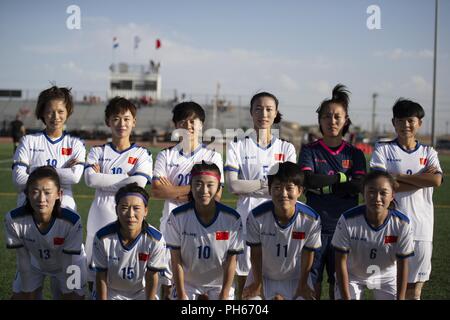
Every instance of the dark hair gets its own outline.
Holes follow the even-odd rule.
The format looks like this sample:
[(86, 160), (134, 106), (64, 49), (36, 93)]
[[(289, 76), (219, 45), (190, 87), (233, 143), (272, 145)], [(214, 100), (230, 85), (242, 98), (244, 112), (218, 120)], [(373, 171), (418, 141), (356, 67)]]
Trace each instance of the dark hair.
[(116, 96), (110, 100), (105, 110), (105, 121), (106, 125), (108, 125), (108, 121), (110, 117), (114, 115), (118, 115), (127, 112), (125, 111), (130, 111), (133, 117), (136, 118), (136, 116), (137, 110), (135, 105), (129, 100), (123, 97)]
[(425, 115), (424, 109), (423, 109), (421, 105), (413, 101), (407, 99), (401, 98), (399, 98), (395, 103), (392, 109), (394, 118), (398, 118), (415, 117), (422, 119)]
[[(366, 186), (379, 178), (383, 178), (387, 179), (393, 191), (395, 190), (396, 181), (394, 177), (389, 173), (385, 171), (377, 170), (373, 170), (364, 176), (364, 177), (362, 181), (362, 186), (363, 190), (364, 190)], [(394, 199), (389, 206), (388, 209), (395, 209), (396, 203), (395, 199)]]
[(268, 186), (270, 191), (272, 183), (276, 180), (282, 183), (292, 183), (298, 186), (299, 188), (304, 186), (304, 174), (301, 170), (299, 165), (295, 163), (287, 161), (288, 162), (279, 163), (277, 164), (278, 168), (277, 172), (273, 174), (268, 174)]
[[(28, 213), (32, 214), (34, 210), (31, 205), (29, 198), (29, 193), (31, 186), (39, 180), (45, 179), (49, 179), (53, 181), (57, 188), (58, 192), (61, 190), (61, 185), (59, 177), (56, 169), (51, 166), (42, 166), (31, 172), (26, 183), (24, 192), (26, 196), (25, 209)], [(52, 212), (52, 217), (56, 218), (61, 216), (61, 199), (56, 199)]]
[(74, 108), (72, 95), (71, 94), (71, 88), (53, 86), (43, 91), (39, 95), (35, 111), (36, 118), (40, 120), (45, 124), (44, 117), (44, 112), (47, 105), (53, 100), (60, 100), (64, 102), (67, 113), (67, 119), (73, 112), (73, 108)]
[(172, 120), (174, 124), (175, 124), (180, 121), (187, 119), (192, 116), (194, 116), (194, 118), (198, 118), (203, 124), (205, 121), (205, 112), (203, 108), (197, 103), (192, 101), (187, 101), (189, 102), (183, 102), (178, 104), (174, 107), (172, 111), (173, 115)]
[(256, 101), (257, 100), (265, 97), (272, 98), (275, 102), (276, 110), (278, 111), (277, 115), (274, 120), (274, 122), (275, 124), (280, 123), (282, 119), (282, 115), (278, 110), (279, 101), (278, 100), (275, 95), (272, 94), (268, 92), (261, 92), (256, 94), (251, 98), (250, 105), (250, 113), (252, 113), (253, 106)]
[(220, 190), (221, 186), (220, 180), (221, 178), (221, 172), (218, 166), (214, 163), (208, 163), (203, 160), (201, 161), (203, 162), (194, 164), (194, 165), (191, 170), (191, 181), (190, 179), (191, 190), (188, 195), (189, 200), (191, 201), (194, 199), (192, 193), (192, 181), (193, 181), (192, 177), (196, 172), (207, 171), (211, 171), (215, 173), (219, 176), (219, 186), (217, 192)]
[(332, 95), (331, 99), (324, 100), (316, 111), (318, 114), (318, 118), (320, 131), (323, 135), (323, 131), (320, 125), (320, 119), (322, 115), (325, 110), (330, 104), (334, 103), (342, 105), (342, 106), (345, 111), (347, 118), (347, 123), (344, 125), (342, 133), (343, 137), (347, 133), (351, 124), (351, 121), (348, 115), (348, 111), (350, 98), (349, 97), (350, 92), (345, 86), (341, 84), (337, 84), (332, 91)]
[[(145, 207), (148, 207), (149, 195), (145, 189), (141, 187), (135, 182), (126, 185), (122, 187), (116, 192), (115, 197), (116, 207), (116, 209), (119, 204), (120, 200), (125, 196), (130, 193), (136, 193), (140, 195), (146, 200), (144, 201)], [(145, 231), (149, 226), (149, 225), (145, 219), (144, 219), (142, 223), (142, 228), (141, 232), (144, 233)]]

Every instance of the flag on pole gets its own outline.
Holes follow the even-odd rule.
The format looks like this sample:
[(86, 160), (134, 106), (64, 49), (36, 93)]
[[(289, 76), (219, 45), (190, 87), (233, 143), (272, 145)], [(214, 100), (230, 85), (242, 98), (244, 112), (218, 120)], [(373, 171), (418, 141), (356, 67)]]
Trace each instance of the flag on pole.
[(141, 40), (142, 39), (138, 36), (135, 36), (134, 39), (134, 49), (137, 49)]
[(113, 49), (116, 49), (119, 45), (117, 38), (118, 37), (113, 37)]
[(160, 39), (156, 39), (156, 41), (155, 45), (156, 49), (162, 48), (161, 47), (161, 40)]

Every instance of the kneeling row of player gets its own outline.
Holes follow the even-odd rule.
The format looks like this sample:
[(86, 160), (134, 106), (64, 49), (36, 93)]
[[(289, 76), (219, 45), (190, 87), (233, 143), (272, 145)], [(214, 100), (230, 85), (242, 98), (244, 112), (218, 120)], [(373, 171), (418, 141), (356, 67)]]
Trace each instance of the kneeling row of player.
[[(203, 163), (194, 165), (192, 173), (190, 202), (173, 210), (168, 219), (166, 237), (145, 221), (148, 213), (148, 193), (136, 184), (130, 184), (120, 189), (115, 195), (117, 220), (98, 231), (94, 240), (92, 264), (96, 271), (96, 298), (101, 299), (157, 299), (158, 273), (168, 268), (168, 247), (170, 252), (174, 284), (171, 299), (234, 299), (233, 281), (236, 265), (236, 255), (243, 251), (244, 243), (241, 219), (235, 210), (213, 200), (220, 187), (220, 171), (216, 164)], [(319, 216), (313, 209), (298, 201), (303, 189), (303, 174), (295, 163), (279, 163), (277, 173), (267, 175), (272, 199), (255, 208), (248, 218), (246, 244), (251, 247), (252, 268), (243, 293), (244, 299), (311, 299), (314, 295), (309, 275), (315, 251), (321, 246)], [(351, 209), (341, 216), (332, 241), (336, 254), (337, 297), (343, 299), (359, 299), (364, 288), (374, 289), (376, 299), (404, 299), (407, 282), (407, 257), (413, 255), (413, 240), (408, 217), (393, 208), (394, 180), (388, 173), (376, 171), (368, 174), (364, 181), (365, 204)], [(7, 247), (16, 249), (18, 260), (18, 271), (25, 298), (40, 298), (44, 281), (46, 274), (52, 279), (52, 290), (61, 298), (80, 298), (84, 291), (86, 265), (71, 257), (80, 254), (82, 246), (82, 227), (80, 217), (75, 212), (60, 207), (61, 189), (58, 173), (51, 166), (39, 167), (31, 173), (26, 186), (26, 205), (11, 211), (6, 216)]]

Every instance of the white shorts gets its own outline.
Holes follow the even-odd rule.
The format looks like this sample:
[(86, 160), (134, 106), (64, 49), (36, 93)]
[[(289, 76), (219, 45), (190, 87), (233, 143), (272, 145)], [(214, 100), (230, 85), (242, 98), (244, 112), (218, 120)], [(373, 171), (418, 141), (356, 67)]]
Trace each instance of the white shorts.
[[(185, 282), (185, 291), (187, 296), (189, 300), (197, 300), (200, 295), (206, 294), (210, 300), (218, 300), (222, 287), (220, 286), (193, 286)], [(177, 294), (175, 285), (173, 285), (170, 297), (171, 300), (177, 300)], [(230, 289), (229, 296), (227, 300), (234, 300), (234, 292), (235, 290), (233, 286)]]
[[(380, 289), (370, 289), (373, 293), (375, 300), (397, 300), (397, 287), (396, 278), (393, 278), (391, 281), (380, 284)], [(352, 300), (361, 300), (364, 291), (367, 287), (367, 285), (358, 281), (353, 280), (349, 280), (349, 287), (350, 295)], [(337, 283), (335, 286), (335, 300), (341, 300), (342, 296), (339, 289), (339, 285)]]
[[(124, 292), (119, 290), (115, 290), (111, 288), (107, 288), (107, 299), (110, 300), (146, 300), (145, 293), (145, 288), (137, 292), (133, 293)], [(156, 300), (160, 300), (158, 296), (156, 296)]]
[[(22, 283), (22, 276), (20, 272), (16, 271), (16, 276), (13, 282), (12, 289), (13, 293), (28, 292), (32, 292), (43, 286), (45, 277), (47, 274), (50, 278), (50, 284), (53, 300), (61, 299), (63, 294), (74, 292), (81, 296), (85, 296), (85, 290), (87, 278), (87, 268), (86, 253), (83, 244), (80, 255), (72, 255), (72, 263), (79, 267), (81, 276), (79, 289), (72, 290), (67, 288), (67, 284), (61, 279), (66, 279), (65, 272), (58, 273), (54, 274), (46, 273), (34, 268), (32, 273), (30, 273), (29, 279), (31, 284), (25, 288)], [(41, 299), (43, 294), (39, 293)]]
[[(292, 279), (278, 280), (274, 280), (263, 276), (263, 292), (265, 300), (273, 300), (276, 295), (280, 295), (286, 300), (293, 300), (299, 283), (299, 278)], [(253, 281), (253, 274), (250, 270), (244, 288), (250, 285)], [(314, 286), (310, 275), (307, 282), (309, 287), (313, 290)], [(257, 297), (257, 300), (262, 299), (262, 297)], [(254, 298), (251, 299), (254, 300)]]
[[(168, 267), (166, 271), (162, 272), (159, 273), (159, 286), (163, 285), (167, 286), (171, 286), (172, 284), (172, 274), (171, 259), (171, 255), (170, 251), (171, 250), (166, 247), (166, 258), (168, 262), (167, 265)], [(168, 215), (164, 215), (164, 212), (162, 216), (160, 219), (160, 231), (164, 238), (165, 237), (167, 221), (168, 219)]]
[(431, 272), (432, 245), (432, 241), (418, 241), (414, 240), (414, 256), (408, 257), (408, 283), (425, 282), (429, 280)]
[[(115, 205), (114, 195), (108, 195), (102, 194), (95, 197), (89, 209), (86, 227), (87, 234), (85, 242), (88, 266), (90, 266), (92, 261), (93, 242), (96, 234), (100, 229), (109, 224), (117, 220), (117, 215), (115, 210), (116, 204)], [(95, 270), (88, 268), (88, 282), (95, 282)]]
[[(250, 257), (251, 247), (247, 245), (244, 245), (244, 249), (242, 253), (237, 255), (236, 274), (239, 276), (248, 276), (249, 272), (251, 268), (251, 264)], [(245, 234), (244, 237), (245, 239)]]

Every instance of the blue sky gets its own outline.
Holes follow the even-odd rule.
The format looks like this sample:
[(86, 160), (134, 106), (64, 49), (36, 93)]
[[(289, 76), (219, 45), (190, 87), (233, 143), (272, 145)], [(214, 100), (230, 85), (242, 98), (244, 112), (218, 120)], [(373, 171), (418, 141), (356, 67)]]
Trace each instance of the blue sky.
[[(434, 20), (434, 0), (367, 1), (363, 0), (325, 1), (234, 1), (195, 0), (175, 1), (45, 1), (2, 1), (0, 3), (0, 38), (2, 45), (0, 52), (0, 88), (16, 88), (40, 91), (54, 81), (59, 85), (67, 85), (79, 92), (92, 92), (104, 96), (108, 85), (108, 67), (113, 58), (112, 37), (117, 35), (120, 46), (114, 51), (115, 60), (146, 64), (150, 58), (162, 62), (163, 96), (172, 97), (174, 88), (203, 103), (215, 93), (217, 81), (221, 83), (221, 93), (236, 101), (246, 103), (253, 94), (261, 90), (271, 91), (280, 98), (280, 111), (289, 119), (304, 124), (316, 124), (315, 110), (322, 100), (330, 96), (332, 87), (339, 82), (347, 85), (352, 93), (350, 116), (355, 124), (369, 129), (372, 103), (372, 93), (377, 92), (377, 121), (380, 129), (390, 129), (391, 108), (397, 97), (406, 97), (417, 101), (423, 105), (427, 114), (424, 125), (424, 132), (430, 129)], [(450, 113), (450, 1), (440, 0), (437, 88), (437, 118), (438, 132), (446, 134)], [(81, 8), (81, 30), (66, 29), (66, 8), (73, 3)], [(368, 6), (379, 5), (381, 12), (381, 30), (369, 30), (366, 25)], [(133, 38), (137, 35), (142, 39), (138, 50), (133, 54)], [(153, 44), (157, 38), (162, 40), (162, 48), (156, 51)]]

